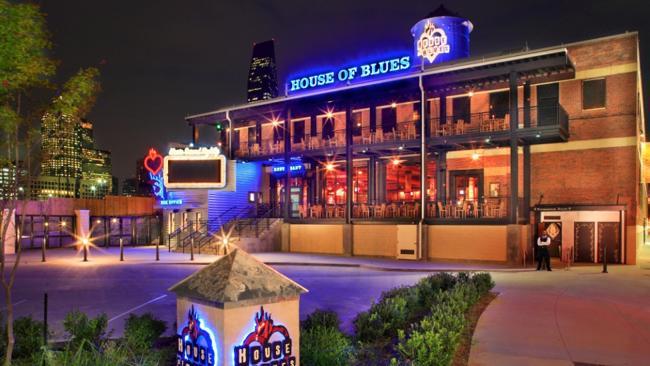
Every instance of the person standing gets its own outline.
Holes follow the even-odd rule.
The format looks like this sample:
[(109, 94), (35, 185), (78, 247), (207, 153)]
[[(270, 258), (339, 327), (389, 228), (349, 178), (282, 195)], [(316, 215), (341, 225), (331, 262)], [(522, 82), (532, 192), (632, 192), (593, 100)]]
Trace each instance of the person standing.
[(545, 229), (540, 236), (537, 241), (538, 250), (538, 254), (537, 261), (538, 261), (537, 268), (538, 272), (540, 270), (544, 261), (547, 271), (551, 271), (549, 250), (548, 250), (551, 243), (551, 239), (547, 233)]

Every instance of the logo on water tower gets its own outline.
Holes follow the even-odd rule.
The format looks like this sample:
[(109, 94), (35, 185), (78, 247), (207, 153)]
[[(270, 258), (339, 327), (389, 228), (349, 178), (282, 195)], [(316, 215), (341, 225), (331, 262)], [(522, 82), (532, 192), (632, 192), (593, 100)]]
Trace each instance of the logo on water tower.
[(439, 54), (449, 54), (452, 48), (448, 42), (447, 36), (443, 28), (437, 28), (429, 19), (424, 28), (424, 30), (417, 41), (417, 56), (422, 57), (427, 59), (429, 63), (433, 63)]

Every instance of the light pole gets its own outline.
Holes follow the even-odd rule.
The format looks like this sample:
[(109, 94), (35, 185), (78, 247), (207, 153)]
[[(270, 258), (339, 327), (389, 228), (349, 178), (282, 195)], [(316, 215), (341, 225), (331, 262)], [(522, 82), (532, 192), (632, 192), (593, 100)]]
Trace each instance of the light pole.
[(89, 242), (88, 238), (84, 238), (82, 239), (83, 253), (83, 261), (86, 262), (89, 260), (87, 258), (88, 254), (88, 250)]

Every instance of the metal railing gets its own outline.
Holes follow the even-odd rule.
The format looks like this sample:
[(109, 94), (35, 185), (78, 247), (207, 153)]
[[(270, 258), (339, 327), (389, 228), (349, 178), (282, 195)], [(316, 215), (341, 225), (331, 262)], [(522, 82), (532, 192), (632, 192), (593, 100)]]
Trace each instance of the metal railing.
[[(481, 112), (449, 115), (443, 118), (435, 117), (427, 119), (430, 130), (430, 136), (434, 137), (509, 131), (511, 118), (509, 111), (505, 110), (498, 111), (491, 110)], [(420, 136), (420, 119), (397, 121), (392, 124), (378, 122), (373, 129), (365, 122), (352, 128), (352, 138), (354, 144), (377, 144), (387, 142), (419, 140)], [(536, 106), (518, 109), (518, 129), (558, 126), (568, 132), (568, 115), (560, 103), (549, 106)], [(292, 151), (304, 151), (342, 147), (346, 147), (346, 129), (335, 129), (325, 133), (321, 129), (316, 136), (308, 133), (298, 140), (293, 135), (290, 139)], [(235, 147), (237, 156), (242, 157), (276, 155), (284, 153), (284, 140), (277, 140), (272, 138), (263, 140), (259, 143), (245, 142), (239, 146)]]

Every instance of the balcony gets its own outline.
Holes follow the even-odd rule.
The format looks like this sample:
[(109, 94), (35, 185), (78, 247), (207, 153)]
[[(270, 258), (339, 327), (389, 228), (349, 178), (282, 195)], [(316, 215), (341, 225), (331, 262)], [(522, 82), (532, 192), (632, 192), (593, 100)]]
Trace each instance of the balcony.
[[(507, 145), (510, 139), (511, 118), (509, 112), (487, 111), (460, 115), (450, 115), (443, 118), (432, 118), (428, 120), (430, 133), (429, 146), (448, 145), (455, 145), (463, 147), (475, 147), (478, 140), (498, 145)], [(568, 137), (568, 117), (562, 106), (557, 104), (545, 107), (519, 108), (518, 115), (517, 138), (527, 144), (532, 144), (567, 141)], [(371, 128), (367, 121), (352, 127), (352, 138), (354, 146), (371, 147), (375, 145), (410, 145), (410, 149), (419, 149), (420, 129), (420, 119), (411, 119), (390, 124), (377, 122), (375, 128)], [(346, 129), (325, 129), (319, 128), (316, 134), (304, 133), (300, 136), (291, 136), (291, 152), (335, 151), (346, 147)], [(263, 157), (276, 156), (284, 153), (284, 140), (276, 138), (263, 139), (260, 143), (246, 142), (235, 148), (237, 157)], [(283, 136), (283, 126), (277, 126), (282, 130), (275, 135)]]

